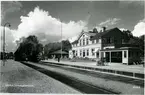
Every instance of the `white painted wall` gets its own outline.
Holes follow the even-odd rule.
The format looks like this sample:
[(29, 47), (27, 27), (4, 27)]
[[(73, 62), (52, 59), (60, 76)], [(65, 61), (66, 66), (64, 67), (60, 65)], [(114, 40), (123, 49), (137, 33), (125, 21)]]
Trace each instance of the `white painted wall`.
[(73, 58), (73, 53), (71, 49), (69, 52), (69, 58), (73, 59), (71, 58)]
[(115, 48), (115, 46), (105, 46), (107, 47), (103, 47), (103, 49), (109, 48), (110, 49)]
[[(128, 64), (128, 50), (123, 50), (122, 53), (122, 63), (124, 63)], [(126, 51), (126, 59), (124, 56), (124, 51)]]
[[(87, 46), (86, 44), (86, 40), (85, 41), (85, 45), (81, 45), (80, 47), (80, 39), (83, 44), (83, 40), (81, 40), (85, 38), (86, 39), (86, 38), (90, 39), (91, 38), (87, 35), (83, 34), (78, 41), (77, 46), (73, 46), (71, 52), (73, 50), (77, 50), (78, 52), (78, 56), (76, 57), (83, 57), (81, 56), (80, 55), (80, 50), (82, 50), (82, 56), (83, 54), (83, 50), (85, 50), (85, 57), (92, 58), (96, 58), (96, 52), (94, 56), (92, 56), (92, 49), (97, 49), (97, 48), (101, 49), (101, 40), (100, 38), (97, 44), (95, 40), (95, 42), (96, 43), (92, 44), (92, 41), (89, 40), (89, 44)], [(87, 56), (87, 50), (89, 50), (89, 56)], [(73, 57), (71, 55), (68, 57)], [(83, 35), (84, 35), (84, 36), (83, 37)], [(100, 57), (100, 54), (99, 55)]]

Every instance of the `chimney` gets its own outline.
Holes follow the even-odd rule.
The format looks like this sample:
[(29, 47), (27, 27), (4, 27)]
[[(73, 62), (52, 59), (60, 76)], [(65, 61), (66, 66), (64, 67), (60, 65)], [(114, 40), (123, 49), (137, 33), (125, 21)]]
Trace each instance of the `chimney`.
[(102, 27), (104, 33), (106, 31), (106, 27), (104, 27), (106, 26)]

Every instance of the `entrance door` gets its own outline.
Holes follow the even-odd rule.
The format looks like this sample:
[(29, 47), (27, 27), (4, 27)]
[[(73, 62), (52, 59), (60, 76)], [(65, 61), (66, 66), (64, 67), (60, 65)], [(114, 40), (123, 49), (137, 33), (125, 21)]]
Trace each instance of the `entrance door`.
[(109, 52), (105, 52), (106, 58), (106, 62), (110, 62), (110, 56)]
[(83, 50), (83, 57), (85, 57), (85, 50)]

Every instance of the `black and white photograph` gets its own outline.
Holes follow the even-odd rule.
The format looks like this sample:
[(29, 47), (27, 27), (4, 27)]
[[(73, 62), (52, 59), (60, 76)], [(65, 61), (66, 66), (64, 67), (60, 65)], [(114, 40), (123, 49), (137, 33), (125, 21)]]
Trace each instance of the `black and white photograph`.
[(16, 0), (6, 1), (2, 0), (0, 3), (1, 9), (0, 44), (0, 94), (100, 94), (115, 94), (144, 95), (144, 80), (145, 72), (144, 74), (145, 66), (144, 54), (145, 30), (145, 0), (97, 0), (65, 1), (59, 1), (55, 0), (51, 1), (30, 1)]

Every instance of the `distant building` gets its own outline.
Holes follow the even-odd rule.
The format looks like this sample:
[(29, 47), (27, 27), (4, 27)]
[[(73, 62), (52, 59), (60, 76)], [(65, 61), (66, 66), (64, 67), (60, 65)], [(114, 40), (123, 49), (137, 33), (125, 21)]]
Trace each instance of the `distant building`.
[(82, 32), (78, 38), (78, 39), (71, 43), (72, 47), (72, 50), (69, 51), (69, 58), (77, 57), (81, 58), (80, 57), (86, 58), (84, 57), (92, 58), (98, 60), (100, 60), (100, 58), (105, 58), (106, 60), (106, 62), (118, 62), (122, 63), (129, 64), (133, 63), (135, 61), (139, 61), (139, 54), (140, 50), (132, 45), (127, 44), (123, 41), (126, 39), (124, 33), (117, 28), (113, 28), (108, 30), (107, 31), (105, 27), (103, 27), (103, 31), (99, 32), (95, 29), (93, 29), (93, 31), (86, 32)]
[(68, 53), (65, 51), (64, 51), (59, 50), (55, 51), (50, 54), (52, 57), (53, 58), (57, 58), (59, 57), (66, 58), (64, 57), (68, 58)]

